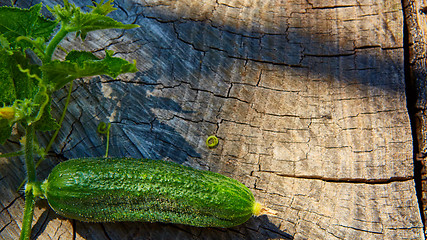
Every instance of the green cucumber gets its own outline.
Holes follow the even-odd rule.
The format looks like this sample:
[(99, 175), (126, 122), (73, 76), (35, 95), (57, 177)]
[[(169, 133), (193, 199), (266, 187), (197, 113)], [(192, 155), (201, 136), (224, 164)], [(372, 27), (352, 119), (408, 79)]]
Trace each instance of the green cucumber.
[(202, 227), (232, 227), (246, 222), (251, 216), (267, 213), (265, 208), (255, 201), (254, 196), (248, 188), (238, 181), (213, 172), (198, 170), (170, 162), (158, 160), (123, 158), (84, 158), (65, 161), (56, 166), (41, 186), (42, 195), (57, 213), (68, 218), (89, 222), (143, 221), (154, 222), (176, 223)]

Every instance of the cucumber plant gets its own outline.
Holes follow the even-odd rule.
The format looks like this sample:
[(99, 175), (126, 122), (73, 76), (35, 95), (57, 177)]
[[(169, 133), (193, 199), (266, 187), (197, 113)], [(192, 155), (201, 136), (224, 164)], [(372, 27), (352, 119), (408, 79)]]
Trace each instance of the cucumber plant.
[[(90, 52), (73, 50), (67, 53), (64, 59), (53, 59), (53, 53), (58, 48), (62, 49), (59, 44), (70, 32), (84, 40), (89, 31), (108, 29), (130, 29), (140, 26), (133, 24), (125, 24), (116, 21), (106, 15), (115, 10), (112, 0), (102, 0), (86, 12), (64, 0), (63, 6), (47, 7), (56, 20), (46, 19), (41, 13), (42, 4), (37, 4), (28, 9), (0, 6), (0, 145), (11, 136), (12, 128), (17, 125), (25, 129), (25, 136), (22, 141), (23, 149), (17, 152), (1, 154), (0, 157), (7, 157), (24, 155), (27, 175), (25, 187), (25, 206), (20, 239), (30, 239), (34, 207), (36, 198), (46, 198), (52, 208), (61, 215), (84, 221), (157, 221), (188, 224), (196, 226), (207, 226), (228, 227), (241, 224), (254, 214), (273, 213), (256, 202), (250, 190), (237, 181), (218, 174), (194, 169), (162, 161), (123, 158), (117, 159), (102, 158), (69, 160), (56, 166), (46, 181), (42, 183), (37, 181), (36, 168), (49, 150), (61, 126), (70, 97), (73, 80), (78, 78), (99, 75), (106, 75), (116, 78), (119, 74), (137, 71), (136, 64), (113, 56), (114, 52), (106, 50), (105, 56), (102, 60)], [(58, 123), (51, 115), (52, 93), (66, 86), (70, 87), (64, 110)], [(34, 131), (54, 131), (52, 139), (45, 148), (38, 146)], [(40, 159), (35, 165), (35, 156)], [(141, 185), (142, 179), (145, 185)]]

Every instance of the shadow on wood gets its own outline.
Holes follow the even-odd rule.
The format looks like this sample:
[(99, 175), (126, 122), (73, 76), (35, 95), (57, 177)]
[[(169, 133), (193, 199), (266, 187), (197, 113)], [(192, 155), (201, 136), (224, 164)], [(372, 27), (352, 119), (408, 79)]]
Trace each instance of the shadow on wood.
[[(33, 227), (32, 239), (39, 239), (41, 233), (46, 232), (46, 227), (50, 221), (57, 219), (64, 221), (70, 222), (74, 229), (73, 235), (77, 234), (85, 239), (95, 239), (99, 240), (106, 239), (213, 239), (211, 240), (223, 239), (293, 239), (293, 237), (279, 229), (264, 216), (251, 218), (248, 222), (236, 227), (230, 228), (204, 228), (175, 224), (155, 223), (133, 222), (103, 223), (87, 223), (64, 218), (53, 212), (48, 205), (47, 201), (43, 200), (37, 203), (38, 208), (45, 209)], [(96, 233), (92, 230), (99, 230)]]

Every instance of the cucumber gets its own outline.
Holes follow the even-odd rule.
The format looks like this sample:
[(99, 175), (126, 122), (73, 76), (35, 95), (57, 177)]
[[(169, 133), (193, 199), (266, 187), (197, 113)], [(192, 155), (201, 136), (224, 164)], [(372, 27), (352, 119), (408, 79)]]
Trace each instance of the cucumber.
[(239, 225), (247, 221), (251, 216), (265, 213), (264, 209), (259, 203), (255, 202), (254, 196), (248, 188), (238, 181), (213, 172), (198, 170), (170, 162), (158, 160), (123, 158), (83, 158), (65, 161), (56, 166), (41, 186), (42, 195), (46, 199), (53, 210), (62, 216), (87, 222), (145, 221), (183, 224), (201, 227), (231, 227)]

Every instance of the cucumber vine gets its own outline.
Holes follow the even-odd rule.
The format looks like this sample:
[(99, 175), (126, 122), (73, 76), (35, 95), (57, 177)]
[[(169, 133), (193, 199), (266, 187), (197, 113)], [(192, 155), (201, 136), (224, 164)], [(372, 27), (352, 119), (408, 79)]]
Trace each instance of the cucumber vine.
[[(114, 52), (106, 50), (106, 58), (100, 59), (90, 52), (73, 50), (67, 53), (65, 59), (53, 59), (54, 53), (57, 48), (64, 50), (59, 44), (69, 33), (74, 33), (83, 40), (90, 31), (106, 29), (130, 29), (140, 26), (133, 24), (125, 24), (116, 21), (106, 15), (115, 10), (113, 6), (113, 0), (102, 0), (94, 6), (89, 6), (91, 10), (86, 12), (64, 0), (63, 6), (59, 5), (53, 7), (45, 6), (54, 15), (55, 20), (46, 19), (41, 13), (42, 4), (37, 4), (28, 9), (24, 9), (16, 7), (0, 7), (0, 145), (4, 143), (11, 135), (13, 126), (20, 125), (25, 129), (25, 136), (22, 141), (23, 149), (17, 152), (1, 154), (0, 157), (8, 157), (25, 155), (25, 165), (27, 174), (25, 192), (25, 205), (23, 221), (20, 239), (30, 239), (32, 222), (34, 211), (35, 198), (40, 195), (37, 191), (37, 179), (36, 168), (45, 157), (58, 133), (64, 119), (67, 106), (70, 100), (73, 80), (84, 77), (100, 75), (106, 75), (116, 78), (119, 74), (137, 71), (135, 62), (131, 63), (121, 58), (113, 57)], [(51, 115), (52, 93), (68, 85), (69, 88), (65, 106), (58, 122)], [(54, 131), (51, 140), (45, 148), (40, 147), (35, 136), (35, 131)], [(35, 165), (35, 156), (39, 156), (39, 161)], [(107, 133), (107, 155), (108, 153), (108, 131)], [(36, 60), (30, 56), (36, 56)]]

